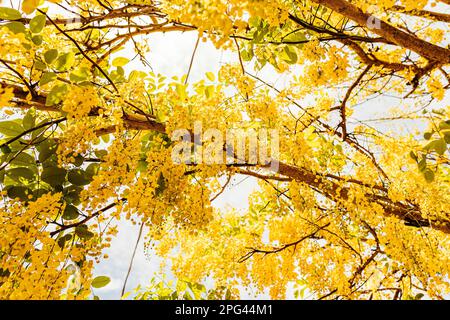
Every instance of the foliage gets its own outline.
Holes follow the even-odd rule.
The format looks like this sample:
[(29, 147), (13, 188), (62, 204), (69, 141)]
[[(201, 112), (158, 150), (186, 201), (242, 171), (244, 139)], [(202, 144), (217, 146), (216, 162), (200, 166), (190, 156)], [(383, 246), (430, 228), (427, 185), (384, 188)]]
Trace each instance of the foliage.
[[(220, 287), (212, 289), (207, 289), (205, 285), (198, 283), (193, 283), (177, 279), (178, 280), (170, 280), (163, 278), (162, 279), (152, 278), (149, 285), (143, 289), (139, 285), (134, 291), (135, 294), (133, 299), (138, 300), (213, 300), (226, 299), (228, 300), (233, 297), (231, 291), (223, 287)], [(130, 292), (122, 298), (126, 298), (132, 293)]]
[[(178, 279), (170, 284), (154, 280), (144, 292), (138, 290), (137, 299), (239, 298), (239, 290), (251, 290), (255, 294), (267, 293), (273, 298), (286, 298), (288, 286), (294, 285), (295, 297), (327, 299), (381, 299), (442, 298), (450, 292), (450, 246), (449, 123), (450, 51), (448, 47), (449, 15), (444, 13), (448, 1), (247, 0), (95, 1), (23, 0), (18, 7), (4, 1), (0, 6), (0, 185), (2, 198), (0, 212), (0, 299), (88, 299), (96, 288), (109, 284), (107, 276), (93, 276), (94, 264), (108, 257), (103, 253), (119, 230), (121, 217), (144, 225), (147, 237)], [(192, 132), (196, 122), (224, 133), (231, 127), (276, 129), (280, 137), (279, 153), (271, 156), (279, 163), (279, 171), (271, 172), (266, 163), (252, 164), (246, 157), (242, 164), (178, 164), (170, 160), (174, 144), (169, 137), (179, 127)], [(145, 56), (152, 48), (151, 33), (194, 32), (200, 40), (213, 43), (218, 50), (232, 50), (236, 63), (222, 65), (219, 72), (208, 71), (200, 81), (190, 82), (189, 73), (173, 77), (153, 72)], [(249, 197), (249, 209), (244, 212), (215, 208), (214, 202), (227, 186), (222, 179), (244, 175), (255, 178), (260, 188)], [(260, 75), (266, 72), (284, 77), (282, 88)], [(398, 106), (391, 110), (374, 102), (379, 97)], [(200, 284), (211, 277), (217, 289), (208, 290)], [(377, 16), (380, 28), (373, 28), (367, 21)]]

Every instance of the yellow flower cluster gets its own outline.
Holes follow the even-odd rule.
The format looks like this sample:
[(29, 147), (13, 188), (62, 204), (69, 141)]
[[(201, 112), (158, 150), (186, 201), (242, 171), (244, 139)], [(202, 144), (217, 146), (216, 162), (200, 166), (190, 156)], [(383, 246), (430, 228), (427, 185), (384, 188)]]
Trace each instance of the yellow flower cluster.
[[(15, 33), (6, 27), (1, 25), (0, 30), (0, 58), (4, 59), (8, 61), (14, 60), (18, 65), (31, 65), (33, 60), (32, 57), (34, 53), (34, 49), (28, 50), (25, 48), (24, 44), (28, 44), (31, 42), (26, 38), (24, 33)], [(14, 58), (19, 57), (17, 60)]]
[(100, 106), (101, 102), (98, 94), (93, 87), (87, 86), (71, 86), (63, 101), (62, 110), (68, 113), (68, 117), (79, 120), (87, 116), (92, 109)]
[(0, 108), (6, 107), (7, 106), (11, 104), (10, 101), (14, 96), (13, 89), (14, 88), (4, 88), (0, 86)]
[(219, 72), (219, 80), (223, 82), (227, 85), (234, 86), (242, 95), (246, 96), (251, 95), (255, 87), (255, 80), (244, 74), (240, 66), (235, 64), (236, 65), (232, 65), (228, 64), (222, 67)]
[(162, 1), (162, 9), (175, 21), (182, 21), (197, 27), (200, 35), (207, 30), (209, 31), (208, 36), (218, 48), (225, 45), (230, 46), (232, 43), (229, 37), (230, 35), (244, 31), (248, 27), (247, 16), (258, 16), (266, 20), (272, 25), (276, 26), (284, 22), (288, 16), (288, 12), (283, 1), (277, 0), (264, 1), (250, 0), (244, 1), (234, 0), (230, 1), (218, 0), (204, 0), (188, 2), (180, 0), (173, 1)]
[[(69, 246), (61, 249), (58, 245), (57, 240), (49, 236), (48, 223), (59, 216), (62, 209), (60, 200), (61, 193), (52, 194), (48, 193), (25, 206), (20, 202), (15, 202), (10, 205), (7, 210), (0, 209), (0, 222), (2, 229), (0, 236), (0, 262), (2, 278), (0, 276), (0, 299), (60, 299), (62, 292), (67, 286), (70, 275), (69, 264), (73, 261), (77, 250), (84, 255), (80, 249), (73, 249)], [(85, 274), (85, 281), (89, 281), (91, 264), (87, 261), (82, 269)], [(77, 290), (77, 297), (83, 297), (89, 293), (89, 284), (82, 289)]]
[(96, 208), (108, 202), (112, 198), (120, 198), (125, 191), (123, 187), (132, 185), (134, 183), (136, 169), (140, 156), (140, 141), (139, 136), (135, 136), (133, 139), (121, 137), (117, 137), (111, 144), (108, 149), (108, 153), (103, 158), (98, 173), (94, 177), (88, 188), (82, 192), (82, 200), (92, 208)]
[[(317, 56), (315, 62), (305, 66), (305, 69), (300, 81), (303, 86), (313, 88), (323, 86), (326, 84), (336, 84), (346, 78), (348, 74), (349, 62), (347, 53), (343, 52), (335, 46), (333, 46), (327, 49), (327, 60), (317, 60)], [(314, 59), (314, 56), (307, 59)]]
[(96, 125), (90, 121), (76, 121), (72, 123), (70, 122), (67, 128), (61, 136), (59, 140), (57, 152), (58, 158), (58, 163), (60, 167), (67, 163), (71, 163), (75, 162), (75, 157), (84, 153), (90, 149), (93, 141), (94, 141), (98, 138), (95, 132)]

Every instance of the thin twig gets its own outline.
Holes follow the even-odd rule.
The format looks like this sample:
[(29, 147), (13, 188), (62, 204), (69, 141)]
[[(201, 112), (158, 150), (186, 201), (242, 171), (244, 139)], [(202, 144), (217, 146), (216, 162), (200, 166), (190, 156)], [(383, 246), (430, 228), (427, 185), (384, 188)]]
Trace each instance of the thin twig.
[(194, 59), (198, 46), (201, 36), (202, 35), (199, 35), (196, 42), (193, 53), (191, 57), (191, 58), (188, 71), (186, 77), (184, 84), (187, 84), (188, 80), (190, 74)]
[(140, 241), (144, 225), (144, 222), (142, 222), (139, 231), (138, 236), (134, 249), (130, 262), (126, 276), (124, 282), (121, 293), (121, 295), (122, 297), (125, 293), (126, 286), (129, 276), (131, 272), (132, 267), (135, 256), (139, 242)]

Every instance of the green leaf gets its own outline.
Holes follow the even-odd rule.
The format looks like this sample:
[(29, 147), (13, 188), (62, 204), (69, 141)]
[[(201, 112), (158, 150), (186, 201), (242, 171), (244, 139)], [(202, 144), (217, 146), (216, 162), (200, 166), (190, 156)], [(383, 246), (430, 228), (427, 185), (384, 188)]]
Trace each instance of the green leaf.
[(435, 176), (433, 171), (429, 169), (426, 169), (423, 173), (424, 176), (426, 181), (429, 183), (433, 182)]
[(254, 32), (253, 37), (253, 41), (256, 43), (263, 42), (261, 41), (265, 38), (264, 37), (268, 32), (269, 31), (268, 24), (267, 24), (262, 21), (261, 21), (256, 31)]
[(7, 20), (16, 20), (21, 19), (22, 15), (21, 14), (18, 10), (12, 8), (6, 7), (0, 7), (0, 19)]
[(301, 31), (298, 31), (291, 33), (283, 38), (283, 42), (294, 43), (301, 42), (306, 40), (306, 36), (304, 32), (300, 30)]
[(42, 181), (46, 182), (52, 186), (58, 185), (62, 185), (64, 183), (67, 171), (63, 168), (55, 167), (47, 167), (45, 168), (44, 168), (42, 173), (41, 176)]
[(450, 120), (445, 120), (447, 121), (443, 121), (439, 123), (439, 128), (442, 130), (450, 130)]
[(48, 95), (46, 99), (46, 106), (50, 106), (60, 103), (63, 98), (66, 94), (68, 89), (66, 84), (59, 84), (55, 86), (54, 86)]
[(43, 73), (40, 80), (39, 85), (42, 86), (53, 81), (57, 79), (57, 74), (53, 72), (46, 72), (44, 73)]
[(85, 225), (80, 225), (75, 228), (75, 234), (79, 237), (87, 240), (93, 237), (95, 235), (90, 231), (89, 231), (87, 226)]
[(97, 157), (101, 159), (101, 158), (105, 157), (108, 153), (107, 150), (95, 150), (94, 152)]
[(418, 168), (420, 172), (423, 172), (426, 168), (427, 167), (426, 158), (423, 158), (422, 160), (418, 162)]
[(36, 116), (36, 112), (35, 109), (32, 108), (28, 110), (22, 121), (22, 125), (25, 130), (28, 130), (34, 127), (35, 125)]
[(158, 196), (162, 194), (166, 188), (166, 181), (162, 173), (160, 173), (158, 180), (158, 186), (155, 191), (155, 195)]
[(47, 64), (51, 64), (58, 56), (58, 50), (56, 49), (50, 49), (44, 53), (44, 57), (45, 61)]
[(93, 176), (97, 174), (100, 167), (101, 166), (97, 163), (91, 163), (86, 169), (86, 173), (91, 180)]
[(108, 143), (110, 140), (110, 136), (109, 134), (105, 134), (105, 135), (100, 136), (101, 140), (106, 143)]
[(100, 288), (105, 286), (111, 282), (110, 278), (106, 276), (99, 276), (95, 278), (94, 278), (91, 284), (94, 288)]
[(60, 55), (56, 61), (55, 66), (58, 71), (65, 71), (72, 67), (75, 61), (75, 55), (73, 52), (70, 52)]
[(0, 150), (4, 155), (8, 154), (12, 152), (11, 148), (7, 145), (5, 145), (1, 147)]
[(206, 76), (210, 81), (214, 81), (215, 80), (215, 76), (214, 73), (210, 72), (206, 72)]
[(433, 133), (431, 132), (425, 132), (424, 135), (423, 135), (426, 140), (429, 140), (432, 136)]
[(79, 215), (78, 210), (75, 206), (68, 204), (66, 206), (62, 216), (64, 220), (72, 220), (76, 219)]
[(66, 201), (67, 202), (76, 206), (80, 204), (80, 194), (81, 190), (74, 190), (69, 192), (64, 196), (64, 197)]
[(148, 167), (148, 162), (147, 162), (144, 160), (140, 160), (139, 159), (137, 168), (138, 172), (143, 172), (147, 171)]
[(130, 60), (128, 58), (122, 57), (116, 57), (112, 62), (112, 66), (117, 67), (122, 67), (129, 63)]
[(90, 183), (90, 180), (88, 174), (86, 174), (86, 172), (80, 169), (74, 169), (70, 171), (69, 170), (68, 177), (69, 182), (70, 182), (75, 185), (80, 186), (86, 185)]
[(251, 49), (249, 50), (242, 50), (241, 53), (241, 58), (245, 61), (251, 61), (254, 55), (253, 50)]
[(38, 46), (42, 44), (43, 40), (43, 37), (40, 35), (34, 35), (32, 38), (32, 42), (36, 45)]
[(445, 139), (441, 139), (435, 140), (435, 144), (434, 148), (438, 154), (443, 155), (447, 149), (447, 145)]
[(57, 242), (59, 246), (61, 249), (64, 248), (66, 242), (71, 240), (72, 239), (72, 235), (71, 234), (67, 234), (59, 238)]
[(289, 64), (294, 64), (297, 62), (298, 58), (297, 54), (296, 53), (292, 47), (288, 46), (286, 46), (283, 51), (282, 58), (285, 61)]
[(36, 33), (40, 33), (43, 29), (45, 27), (46, 21), (46, 17), (43, 15), (37, 15), (32, 19), (31, 20), (29, 25), (31, 32)]
[(20, 183), (29, 182), (33, 180), (35, 175), (34, 175), (33, 171), (25, 167), (17, 167), (19, 168), (14, 168), (7, 171), (6, 170), (6, 175), (13, 180)]
[(440, 139), (434, 140), (427, 144), (424, 148), (424, 149), (429, 151), (434, 150), (440, 155), (443, 155), (447, 149), (447, 145), (444, 139), (442, 138)]
[(26, 31), (25, 25), (22, 23), (17, 21), (13, 21), (13, 22), (8, 23), (4, 25), (6, 27), (15, 34), (21, 33), (25, 33)]
[(14, 137), (19, 135), (23, 133), (24, 131), (23, 127), (18, 123), (14, 121), (2, 121), (4, 122), (0, 122), (0, 133), (8, 137)]
[(84, 157), (81, 155), (76, 155), (78, 156), (74, 157), (74, 161), (73, 163), (76, 167), (80, 167), (84, 162)]
[(22, 186), (12, 186), (7, 189), (7, 193), (9, 198), (14, 199), (18, 198), (22, 200), (27, 200), (29, 195), (31, 195), (33, 194), (31, 190), (29, 188)]
[(40, 197), (45, 194), (49, 193), (51, 191), (46, 189), (40, 188), (38, 189), (33, 190), (33, 197), (36, 199)]
[(43, 71), (47, 69), (47, 68), (46, 64), (39, 59), (36, 59), (34, 62), (34, 67), (36, 70)]
[(89, 76), (89, 68), (85, 67), (81, 67), (73, 71), (70, 75), (70, 80), (74, 82), (81, 82), (86, 80)]
[(411, 151), (409, 154), (412, 159), (417, 162), (418, 161), (418, 157), (417, 156), (414, 152), (415, 151)]
[(444, 131), (444, 139), (448, 145), (449, 143), (450, 145), (450, 131), (446, 131), (445, 133)]
[(27, 167), (31, 165), (35, 165), (35, 161), (34, 157), (24, 152), (22, 152), (14, 158), (11, 162), (11, 164), (18, 166), (23, 166)]
[(43, 163), (44, 162), (54, 154), (55, 154), (57, 149), (57, 145), (53, 140), (47, 139), (39, 144), (38, 148), (39, 154), (38, 158), (41, 163)]

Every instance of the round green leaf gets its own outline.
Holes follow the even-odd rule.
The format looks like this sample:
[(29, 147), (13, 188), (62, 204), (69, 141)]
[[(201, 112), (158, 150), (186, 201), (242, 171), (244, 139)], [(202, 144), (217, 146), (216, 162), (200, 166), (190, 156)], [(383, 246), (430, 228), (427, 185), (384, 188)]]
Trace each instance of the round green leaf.
[(76, 169), (69, 171), (68, 178), (69, 182), (70, 182), (75, 185), (80, 186), (86, 185), (90, 183), (90, 180), (88, 174), (86, 174), (86, 172), (80, 169)]
[(32, 108), (28, 110), (28, 111), (24, 117), (22, 123), (23, 128), (26, 130), (28, 130), (34, 127), (35, 126), (36, 114), (35, 110)]
[(46, 106), (51, 106), (59, 103), (63, 98), (67, 92), (67, 85), (65, 84), (59, 84), (52, 88), (46, 99)]
[(428, 140), (432, 137), (432, 132), (426, 132), (424, 133), (424, 137), (427, 141)]
[(65, 71), (67, 70), (74, 64), (75, 60), (75, 54), (72, 52), (67, 52), (69, 53), (65, 53), (58, 57), (55, 66), (58, 71)]
[(75, 234), (79, 237), (86, 240), (91, 238), (95, 235), (90, 231), (89, 231), (87, 226), (85, 225), (80, 225), (75, 228)]
[(6, 7), (0, 7), (0, 19), (7, 20), (17, 20), (22, 18), (21, 13), (17, 10), (12, 8)]
[(32, 42), (36, 45), (38, 46), (42, 44), (43, 40), (43, 37), (40, 35), (34, 35), (32, 38)]
[(447, 149), (447, 145), (445, 139), (441, 138), (441, 139), (434, 140), (427, 144), (424, 148), (426, 150), (435, 150), (438, 154), (443, 155)]
[(14, 168), (7, 171), (6, 170), (6, 175), (13, 180), (20, 183), (29, 182), (33, 180), (35, 175), (34, 175), (33, 171), (25, 167), (17, 167), (19, 168)]
[(30, 26), (30, 30), (34, 33), (40, 33), (43, 29), (46, 23), (46, 17), (43, 15), (37, 15), (31, 20), (29, 26)]
[(429, 169), (426, 169), (423, 174), (424, 174), (425, 180), (430, 183), (434, 181), (434, 178), (435, 176), (433, 171)]
[(38, 147), (39, 154), (38, 158), (41, 163), (45, 162), (46, 160), (56, 153), (57, 148), (57, 144), (52, 140), (51, 139), (47, 139), (40, 143)]
[(112, 65), (116, 67), (122, 67), (126, 65), (129, 61), (129, 59), (127, 58), (122, 57), (118, 57), (113, 60)]
[(56, 167), (45, 167), (41, 175), (41, 180), (53, 186), (57, 185), (61, 185), (64, 183), (66, 175), (66, 170), (62, 168)]
[(57, 77), (56, 73), (50, 72), (46, 72), (42, 74), (42, 75), (39, 83), (41, 87), (42, 86), (53, 81), (57, 79)]
[(56, 49), (50, 49), (44, 53), (44, 57), (45, 61), (47, 64), (51, 64), (58, 56), (58, 50)]
[(15, 34), (21, 33), (25, 33), (26, 31), (25, 25), (23, 23), (16, 21), (15, 21), (5, 24), (5, 28), (6, 27)]
[(2, 121), (4, 122), (0, 122), (0, 133), (6, 136), (10, 137), (14, 137), (21, 134), (24, 130), (22, 126), (18, 123), (14, 121)]
[(7, 189), (7, 193), (9, 198), (14, 199), (18, 198), (22, 200), (27, 200), (29, 195), (31, 195), (33, 194), (31, 190), (29, 188), (22, 186), (13, 186)]
[(91, 285), (95, 288), (100, 288), (105, 286), (111, 282), (110, 278), (106, 276), (99, 276), (95, 278), (94, 278)]
[(79, 215), (78, 209), (74, 206), (69, 204), (66, 206), (62, 216), (64, 220), (72, 220), (76, 219)]

